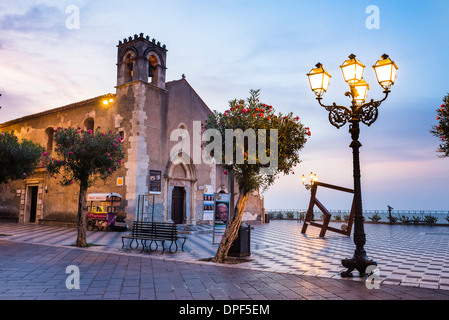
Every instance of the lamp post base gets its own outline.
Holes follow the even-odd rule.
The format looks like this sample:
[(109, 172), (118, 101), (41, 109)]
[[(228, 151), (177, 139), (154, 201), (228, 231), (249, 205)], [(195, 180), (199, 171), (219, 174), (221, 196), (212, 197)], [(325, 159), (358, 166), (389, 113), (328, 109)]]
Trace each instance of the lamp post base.
[(370, 266), (377, 266), (377, 263), (371, 259), (369, 259), (364, 255), (354, 255), (354, 257), (350, 259), (344, 259), (342, 260), (342, 264), (345, 268), (349, 269), (348, 270), (341, 272), (341, 277), (346, 277), (344, 278), (352, 277), (352, 272), (355, 268), (359, 273), (360, 277), (364, 277), (366, 274), (370, 274), (373, 272), (375, 268), (371, 269), (373, 270), (368, 270), (369, 265)]

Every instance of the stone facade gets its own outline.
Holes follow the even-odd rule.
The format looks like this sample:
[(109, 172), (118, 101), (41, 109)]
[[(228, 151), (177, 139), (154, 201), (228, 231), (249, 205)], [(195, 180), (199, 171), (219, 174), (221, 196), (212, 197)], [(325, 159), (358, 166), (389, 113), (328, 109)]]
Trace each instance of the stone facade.
[[(101, 131), (113, 130), (123, 136), (123, 146), (126, 156), (124, 165), (105, 181), (98, 180), (87, 192), (94, 193), (115, 192), (120, 194), (123, 200), (118, 210), (129, 221), (135, 220), (140, 212), (148, 220), (150, 212), (153, 220), (160, 221), (172, 221), (185, 224), (195, 224), (203, 220), (203, 193), (238, 190), (232, 186), (228, 175), (224, 174), (223, 168), (215, 164), (193, 163), (182, 148), (178, 150), (178, 139), (184, 141), (181, 133), (187, 131), (190, 141), (199, 124), (204, 123), (211, 111), (189, 84), (185, 78), (169, 82), (165, 81), (167, 51), (165, 46), (140, 34), (120, 41), (118, 46), (116, 94), (111, 93), (0, 124), (0, 131), (13, 131), (21, 139), (28, 139), (43, 145), (49, 154), (54, 152), (53, 133), (57, 127), (79, 127), (86, 130), (100, 127)], [(23, 180), (0, 185), (0, 218), (11, 218), (23, 222), (75, 222), (79, 189), (76, 185), (63, 188), (40, 167), (33, 175)], [(257, 194), (249, 202), (247, 209), (252, 220), (263, 220), (263, 199)], [(175, 132), (175, 139), (170, 138)], [(159, 189), (157, 182), (160, 177)]]

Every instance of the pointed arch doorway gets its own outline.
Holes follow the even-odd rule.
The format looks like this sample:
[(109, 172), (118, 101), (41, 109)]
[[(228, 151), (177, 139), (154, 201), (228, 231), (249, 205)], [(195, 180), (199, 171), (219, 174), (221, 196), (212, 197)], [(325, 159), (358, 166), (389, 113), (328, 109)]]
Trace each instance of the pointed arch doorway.
[(167, 207), (166, 216), (166, 220), (179, 224), (195, 224), (196, 219), (195, 214), (195, 185), (196, 181), (195, 166), (184, 159), (178, 157), (174, 157), (168, 161), (164, 177), (166, 180), (166, 202)]

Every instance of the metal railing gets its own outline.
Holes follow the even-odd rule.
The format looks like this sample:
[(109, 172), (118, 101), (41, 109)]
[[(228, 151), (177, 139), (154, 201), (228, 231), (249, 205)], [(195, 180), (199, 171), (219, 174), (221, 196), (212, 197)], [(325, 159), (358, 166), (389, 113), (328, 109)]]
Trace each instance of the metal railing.
[[(419, 218), (424, 221), (426, 217), (435, 217), (436, 219), (435, 223), (442, 224), (449, 224), (449, 210), (391, 210), (391, 215), (393, 217), (397, 218), (397, 222), (400, 222), (403, 217), (413, 220), (413, 218)], [(269, 215), (271, 219), (286, 219), (301, 220), (301, 213), (307, 212), (307, 209), (266, 209), (265, 213)], [(370, 218), (376, 215), (380, 217), (380, 222), (389, 222), (389, 216), (390, 212), (387, 210), (363, 210), (363, 216), (365, 217), (365, 221), (371, 221)], [(345, 215), (349, 216), (351, 210), (329, 210), (333, 219), (339, 216), (343, 222)], [(314, 210), (314, 214), (317, 219), (319, 219), (322, 212), (319, 210)]]

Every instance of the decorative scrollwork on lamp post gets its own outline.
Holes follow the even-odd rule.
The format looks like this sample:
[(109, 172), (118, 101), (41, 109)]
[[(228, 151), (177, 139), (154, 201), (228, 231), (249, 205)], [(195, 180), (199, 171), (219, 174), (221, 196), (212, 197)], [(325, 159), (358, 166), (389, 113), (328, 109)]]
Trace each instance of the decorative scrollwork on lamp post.
[(358, 270), (361, 276), (365, 275), (368, 266), (377, 264), (376, 262), (368, 258), (364, 246), (366, 242), (366, 236), (364, 231), (360, 171), (359, 149), (362, 145), (359, 141), (360, 128), (359, 124), (361, 122), (368, 126), (372, 124), (377, 120), (378, 114), (378, 107), (386, 100), (395, 81), (397, 66), (386, 54), (373, 66), (379, 83), (384, 90), (385, 97), (377, 101), (371, 100), (365, 103), (366, 97), (370, 86), (363, 79), (363, 73), (365, 66), (357, 59), (355, 55), (351, 54), (348, 59), (339, 67), (342, 69), (343, 77), (350, 87), (350, 91), (344, 94), (352, 99), (352, 103), (350, 107), (340, 106), (335, 103), (331, 105), (324, 105), (322, 102), (322, 96), (327, 90), (331, 76), (323, 67), (320, 62), (307, 74), (311, 88), (317, 96), (318, 103), (329, 112), (329, 122), (338, 129), (348, 123), (350, 123), (349, 130), (352, 140), (350, 146), (353, 150), (354, 203), (355, 210), (354, 219), (354, 239), (355, 249), (353, 258), (349, 259), (343, 259), (342, 264), (347, 270), (341, 273), (341, 277), (350, 277), (354, 269)]

